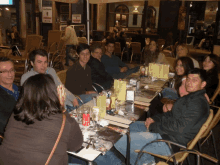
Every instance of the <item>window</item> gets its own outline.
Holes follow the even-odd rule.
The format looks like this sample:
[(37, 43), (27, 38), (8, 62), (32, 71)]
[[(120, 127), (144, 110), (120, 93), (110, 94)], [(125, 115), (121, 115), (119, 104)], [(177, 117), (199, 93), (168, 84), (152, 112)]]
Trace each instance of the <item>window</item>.
[(126, 27), (128, 26), (128, 24), (129, 10), (127, 6), (125, 5), (120, 5), (116, 7), (115, 12), (115, 26), (119, 26)]

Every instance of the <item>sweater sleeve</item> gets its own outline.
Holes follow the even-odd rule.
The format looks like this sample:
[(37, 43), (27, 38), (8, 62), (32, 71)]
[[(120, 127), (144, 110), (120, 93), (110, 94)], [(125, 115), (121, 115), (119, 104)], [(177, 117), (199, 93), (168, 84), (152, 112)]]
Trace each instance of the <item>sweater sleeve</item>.
[(87, 64), (88, 70), (88, 81), (86, 89), (88, 91), (94, 91), (94, 90), (92, 86), (92, 82), (91, 73), (91, 69)]

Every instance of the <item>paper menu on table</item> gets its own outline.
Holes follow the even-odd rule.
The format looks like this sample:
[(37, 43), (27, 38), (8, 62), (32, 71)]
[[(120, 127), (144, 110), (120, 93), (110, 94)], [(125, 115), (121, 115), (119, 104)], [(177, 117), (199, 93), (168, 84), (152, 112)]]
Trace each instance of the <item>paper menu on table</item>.
[(87, 148), (84, 148), (79, 152), (78, 153), (67, 151), (68, 153), (82, 158), (86, 160), (92, 161), (96, 159), (95, 158), (101, 154), (101, 152), (93, 149), (91, 148), (85, 149)]
[(149, 63), (149, 72), (148, 72), (150, 76), (163, 79), (168, 79), (169, 69), (169, 65), (160, 64), (154, 63)]
[(97, 99), (97, 105), (99, 108), (99, 114), (101, 118), (104, 118), (106, 114), (106, 96), (102, 95), (104, 96), (98, 96)]
[(116, 116), (112, 116), (107, 114), (105, 117), (106, 120), (113, 121), (124, 124), (128, 125), (132, 123), (132, 121), (127, 119), (121, 118)]
[(126, 81), (119, 81), (119, 87), (118, 100), (125, 101), (126, 99)]

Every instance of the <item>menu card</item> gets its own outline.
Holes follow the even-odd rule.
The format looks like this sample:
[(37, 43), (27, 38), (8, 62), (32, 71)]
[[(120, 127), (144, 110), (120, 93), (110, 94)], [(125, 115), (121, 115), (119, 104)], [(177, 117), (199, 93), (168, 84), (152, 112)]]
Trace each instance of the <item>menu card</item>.
[(104, 118), (106, 114), (106, 96), (104, 95), (102, 96), (98, 96), (97, 99), (97, 105), (99, 108), (99, 114), (101, 118)]
[(114, 80), (114, 92), (118, 100), (125, 101), (126, 97), (126, 86), (127, 82), (126, 81), (118, 80)]
[(150, 63), (149, 64), (149, 75), (151, 75), (153, 77), (164, 79), (168, 79), (169, 69), (169, 65), (162, 64)]

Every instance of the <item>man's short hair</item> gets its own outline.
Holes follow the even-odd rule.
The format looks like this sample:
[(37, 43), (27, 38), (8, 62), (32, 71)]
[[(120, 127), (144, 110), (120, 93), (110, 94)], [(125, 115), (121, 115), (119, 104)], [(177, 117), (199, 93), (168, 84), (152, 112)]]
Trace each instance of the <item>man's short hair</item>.
[(13, 62), (10, 58), (6, 57), (0, 57), (0, 62), (8, 62), (9, 61), (13, 63)]
[(105, 43), (106, 46), (111, 43), (111, 44), (115, 44), (115, 40), (113, 39), (110, 39), (106, 40), (106, 45)]
[(196, 68), (193, 69), (188, 72), (188, 76), (190, 74), (198, 74), (202, 81), (206, 81), (207, 80), (206, 71), (202, 69)]
[(47, 57), (48, 59), (48, 54), (46, 50), (42, 49), (38, 49), (31, 51), (29, 55), (29, 60), (33, 62), (34, 63), (36, 55), (41, 55), (39, 56)]
[(82, 51), (87, 49), (90, 50), (90, 48), (88, 44), (82, 43), (78, 45), (77, 48), (77, 54), (79, 55), (81, 52)]
[(103, 52), (102, 48), (103, 50), (103, 46), (101, 44), (97, 43), (93, 44), (92, 44), (90, 48), (90, 51), (93, 52), (97, 49), (101, 49)]

